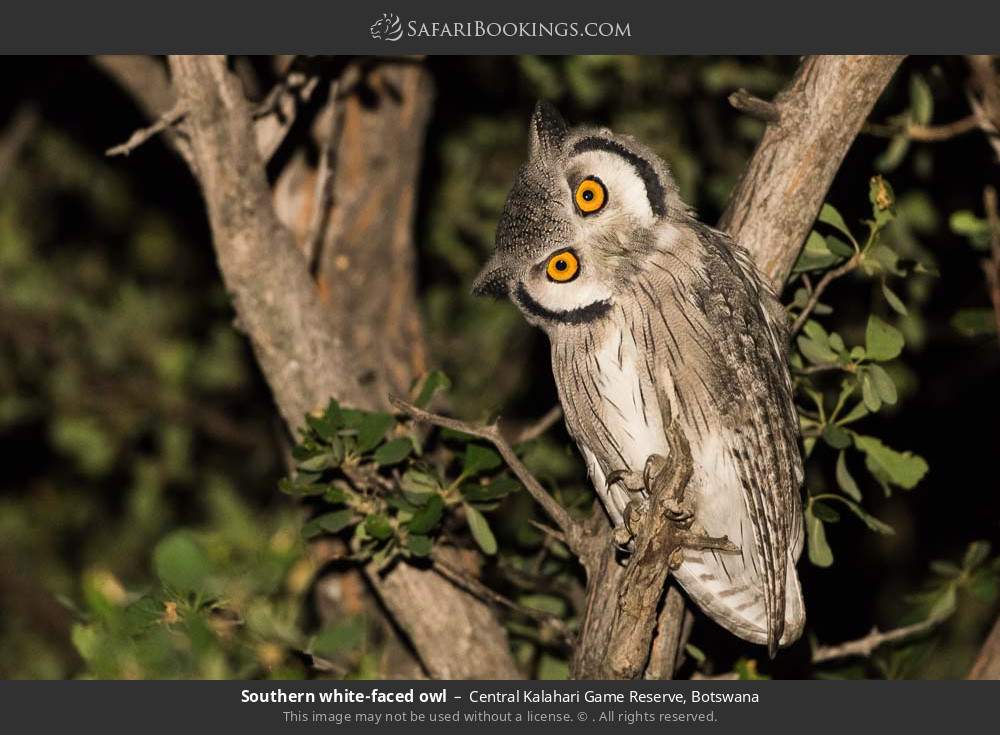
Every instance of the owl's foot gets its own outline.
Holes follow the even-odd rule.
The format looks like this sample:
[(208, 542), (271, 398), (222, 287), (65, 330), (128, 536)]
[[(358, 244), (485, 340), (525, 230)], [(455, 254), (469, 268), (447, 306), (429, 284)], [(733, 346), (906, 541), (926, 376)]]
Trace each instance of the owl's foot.
[(694, 519), (694, 509), (691, 503), (683, 501), (683, 492), (679, 498), (671, 492), (675, 480), (674, 475), (676, 470), (664, 456), (654, 454), (647, 458), (643, 474), (644, 485), (649, 496), (656, 497), (661, 490), (665, 493), (661, 505), (668, 520), (685, 530), (690, 528)]
[(630, 493), (640, 493), (646, 490), (643, 474), (629, 470), (619, 469), (609, 473), (606, 478), (606, 487), (610, 490), (613, 485), (620, 484)]

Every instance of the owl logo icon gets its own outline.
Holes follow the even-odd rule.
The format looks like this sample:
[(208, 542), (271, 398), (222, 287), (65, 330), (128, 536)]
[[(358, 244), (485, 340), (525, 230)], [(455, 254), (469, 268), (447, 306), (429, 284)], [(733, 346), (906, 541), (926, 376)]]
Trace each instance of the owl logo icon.
[(403, 36), (403, 31), (401, 21), (398, 15), (391, 13), (383, 13), (381, 18), (370, 26), (370, 34), (373, 39), (393, 42), (398, 40)]

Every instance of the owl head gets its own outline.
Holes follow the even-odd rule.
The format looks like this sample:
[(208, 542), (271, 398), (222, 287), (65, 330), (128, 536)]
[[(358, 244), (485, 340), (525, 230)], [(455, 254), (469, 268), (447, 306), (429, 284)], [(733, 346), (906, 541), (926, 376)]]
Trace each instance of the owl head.
[(569, 129), (560, 114), (549, 103), (539, 102), (530, 121), (530, 155), (516, 176), (497, 227), (495, 253), (474, 282), (473, 294), (510, 298), (531, 322), (544, 328), (591, 321), (610, 310), (618, 288), (624, 288), (639, 259), (673, 229), (690, 220), (691, 212), (681, 201), (667, 165), (649, 149), (628, 136), (617, 135), (606, 129), (580, 127)]

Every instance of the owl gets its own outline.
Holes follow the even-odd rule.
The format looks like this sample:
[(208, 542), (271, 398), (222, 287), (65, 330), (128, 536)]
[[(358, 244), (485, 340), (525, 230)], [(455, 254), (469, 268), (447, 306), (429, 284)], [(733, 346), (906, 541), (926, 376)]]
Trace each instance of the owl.
[(509, 298), (530, 322), (549, 336), (553, 374), (569, 432), (585, 460), (591, 482), (627, 554), (630, 511), (641, 506), (669, 452), (666, 430), (680, 430), (690, 447), (694, 470), (677, 519), (712, 537), (727, 536), (737, 549), (686, 549), (674, 575), (691, 599), (713, 619), (740, 638), (767, 646), (771, 655), (800, 637), (806, 616), (795, 564), (804, 544), (800, 492), (803, 475), (797, 419), (786, 362), (787, 324), (784, 311), (747, 252), (724, 233), (702, 224), (682, 201), (666, 164), (638, 140), (601, 128), (569, 127), (551, 105), (539, 102), (530, 124), (529, 160), (519, 169), (497, 227), (495, 252), (474, 283), (473, 293)]

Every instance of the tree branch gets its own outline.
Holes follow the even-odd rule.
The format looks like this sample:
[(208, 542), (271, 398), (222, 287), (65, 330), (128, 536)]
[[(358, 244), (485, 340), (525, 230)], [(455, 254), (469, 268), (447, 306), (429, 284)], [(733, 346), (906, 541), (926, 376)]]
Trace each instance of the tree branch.
[[(184, 129), (190, 140), (192, 170), (201, 184), (219, 264), (239, 318), (252, 343), (258, 361), (289, 429), (297, 428), (305, 414), (335, 396), (345, 404), (362, 408), (378, 407), (383, 400), (364, 383), (354, 368), (353, 346), (339, 339), (330, 323), (337, 315), (330, 313), (291, 234), (276, 217), (249, 105), (236, 79), (228, 72), (224, 57), (178, 56), (169, 58), (180, 106), (187, 112)], [(366, 575), (402, 630), (407, 633), (429, 674), (442, 678), (510, 678), (519, 675), (509, 653), (506, 635), (488, 607), (432, 572), (399, 563), (384, 576), (370, 566)], [(442, 606), (453, 614), (440, 616)]]
[(815, 664), (851, 657), (869, 657), (880, 647), (910, 639), (928, 632), (941, 623), (942, 619), (930, 618), (920, 622), (887, 631), (880, 631), (876, 627), (867, 635), (855, 640), (832, 646), (818, 645), (813, 648), (811, 660)]
[(779, 123), (769, 124), (718, 225), (750, 251), (777, 291), (781, 288), (815, 219), (835, 174), (871, 109), (901, 61), (901, 56), (811, 56), (804, 60), (790, 85), (777, 96), (774, 103), (779, 111)]
[(762, 121), (770, 123), (777, 123), (780, 119), (780, 110), (774, 103), (763, 100), (753, 95), (746, 90), (741, 88), (728, 96), (728, 102), (736, 109), (746, 113)]
[(983, 644), (966, 679), (975, 680), (1000, 680), (1000, 617), (994, 624), (987, 638)]
[(127, 155), (151, 138), (169, 129), (184, 118), (184, 110), (177, 105), (175, 106), (165, 113), (152, 125), (135, 131), (126, 142), (112, 147), (106, 150), (105, 155), (111, 157), (119, 155)]
[(998, 210), (997, 193), (993, 187), (987, 187), (984, 192), (984, 207), (989, 225), (991, 235), (990, 240), (990, 256), (981, 262), (994, 312), (994, 316), (998, 334), (1000, 338), (1000, 214)]
[(848, 260), (833, 270), (826, 272), (811, 293), (805, 305), (790, 327), (789, 336), (794, 337), (802, 328), (817, 305), (822, 294), (833, 281), (855, 270), (860, 263), (860, 256), (856, 254)]

